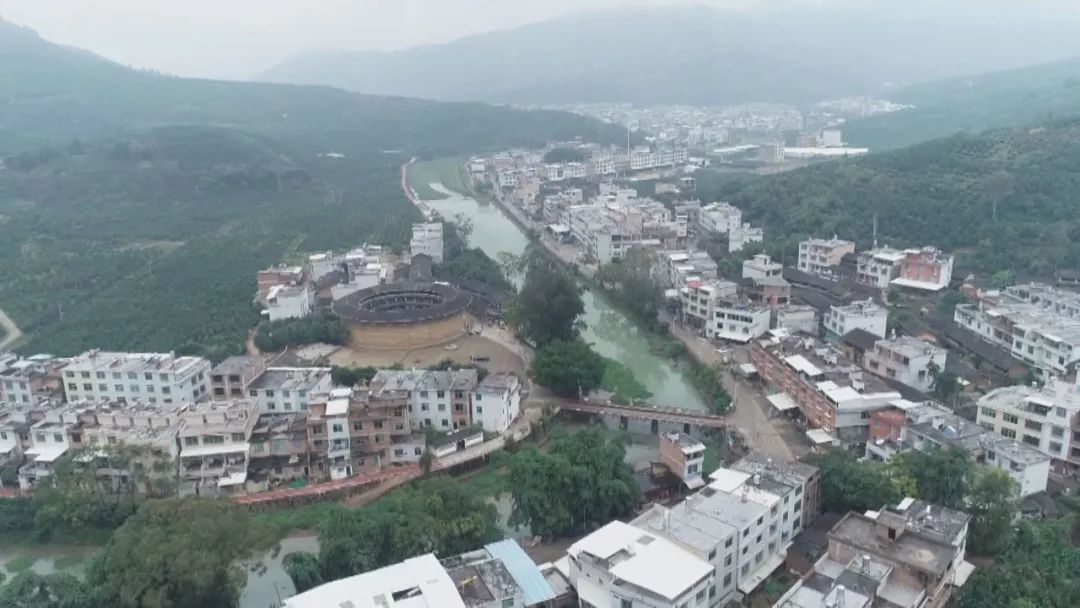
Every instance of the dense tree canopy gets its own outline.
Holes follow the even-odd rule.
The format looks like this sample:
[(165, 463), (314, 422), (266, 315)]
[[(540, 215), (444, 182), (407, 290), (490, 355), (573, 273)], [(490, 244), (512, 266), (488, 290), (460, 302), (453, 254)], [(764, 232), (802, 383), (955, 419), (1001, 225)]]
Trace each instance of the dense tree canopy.
[[(563, 397), (578, 397), (586, 395), (600, 386), (605, 375), (606, 366), (604, 358), (591, 349), (589, 345), (580, 339), (574, 339), (568, 341), (558, 340), (547, 343), (536, 351), (531, 368), (532, 377), (535, 382), (550, 389), (556, 394)], [(612, 377), (612, 385), (614, 388), (616, 378)]]
[(230, 502), (190, 498), (181, 501), (167, 500), (147, 502), (115, 532), (109, 543), (88, 569), (87, 582), (95, 588), (105, 605), (117, 608), (183, 608), (194, 606), (209, 608), (234, 608), (247, 576), (240, 561), (252, 557), (257, 549), (266, 549), (274, 541), (268, 532)]
[[(360, 509), (336, 511), (325, 520), (320, 529), (319, 573), (323, 580), (332, 580), (368, 571), (421, 554), (431, 552), (447, 556), (467, 551), (502, 537), (496, 526), (494, 508), (449, 478), (441, 477), (395, 491), (369, 506)], [(310, 564), (310, 558), (293, 558), (295, 564)], [(317, 580), (304, 569), (308, 581)]]
[(652, 255), (649, 251), (635, 247), (621, 260), (601, 266), (593, 279), (637, 320), (649, 327), (657, 327), (657, 313), (660, 303), (660, 292), (652, 277)]
[(1080, 158), (1074, 143), (1080, 133), (1080, 120), (1072, 119), (1029, 128), (990, 131), (976, 135), (958, 135), (894, 151), (816, 165), (778, 175), (752, 178), (730, 178), (721, 173), (699, 172), (698, 193), (704, 200), (717, 199), (728, 200), (742, 209), (747, 220), (765, 227), (771, 253), (794, 255), (798, 241), (810, 235), (829, 236), (835, 234), (866, 247), (872, 244), (873, 214), (878, 214), (879, 242), (896, 247), (933, 245), (958, 254), (957, 267), (960, 272), (971, 270), (989, 275), (1006, 269), (1021, 274), (1048, 274), (1058, 268), (1080, 266), (1080, 219), (1074, 211), (1080, 206), (1080, 174), (1073, 170)]
[(257, 348), (263, 352), (276, 352), (288, 346), (304, 345), (316, 343), (343, 344), (348, 340), (348, 329), (343, 319), (327, 313), (301, 318), (286, 319), (271, 322), (265, 321), (259, 325), (254, 341)]
[(555, 537), (574, 532), (586, 531), (627, 513), (636, 505), (639, 492), (631, 470), (624, 462), (625, 448), (621, 441), (608, 439), (600, 429), (588, 428), (571, 435), (563, 434), (553, 436), (546, 454), (533, 446), (525, 447), (514, 456), (509, 469), (509, 485), (514, 503), (511, 524), (528, 524), (533, 533), (545, 537)]
[(959, 590), (955, 602), (956, 608), (1072, 608), (1080, 605), (1080, 550), (1069, 542), (1071, 519), (1063, 519), (1051, 522), (1021, 522), (993, 563), (977, 569), (964, 587)]
[(535, 346), (540, 347), (554, 340), (570, 340), (576, 337), (578, 317), (584, 312), (584, 305), (578, 285), (572, 276), (539, 253), (534, 253), (528, 258), (524, 283), (513, 303), (508, 320), (514, 324), (523, 338)]

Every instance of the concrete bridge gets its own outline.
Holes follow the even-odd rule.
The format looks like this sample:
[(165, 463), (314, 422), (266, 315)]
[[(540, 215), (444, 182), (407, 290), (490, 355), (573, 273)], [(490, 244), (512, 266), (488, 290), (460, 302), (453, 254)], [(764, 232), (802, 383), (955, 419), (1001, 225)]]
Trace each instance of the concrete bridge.
[(562, 411), (582, 413), (599, 417), (608, 427), (633, 432), (658, 434), (664, 432), (681, 432), (694, 436), (700, 436), (709, 431), (728, 428), (729, 424), (725, 417), (697, 410), (661, 406), (657, 407), (636, 406), (602, 403), (591, 403), (572, 401), (559, 401), (558, 408)]

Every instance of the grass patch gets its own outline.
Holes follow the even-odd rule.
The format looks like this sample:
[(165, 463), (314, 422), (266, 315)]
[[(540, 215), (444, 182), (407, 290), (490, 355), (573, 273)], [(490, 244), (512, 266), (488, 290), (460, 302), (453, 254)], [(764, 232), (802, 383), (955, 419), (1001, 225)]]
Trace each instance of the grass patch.
[(465, 157), (450, 157), (427, 161), (419, 161), (409, 167), (409, 184), (417, 193), (420, 198), (427, 200), (441, 200), (448, 197), (431, 188), (429, 184), (434, 183), (440, 183), (447, 189), (465, 196), (473, 196), (470, 190), (468, 179), (464, 172)]
[(67, 570), (76, 567), (84, 562), (85, 558), (81, 556), (62, 556), (54, 560), (54, 566), (56, 570)]
[(317, 531), (323, 521), (333, 513), (347, 507), (335, 502), (321, 502), (303, 506), (260, 513), (254, 516), (257, 521), (272, 528), (282, 537), (292, 533), (304, 531)]
[(473, 473), (457, 478), (457, 483), (466, 487), (470, 494), (483, 498), (496, 497), (508, 490), (508, 471), (503, 463), (492, 462)]
[(29, 570), (38, 559), (34, 557), (19, 557), (21, 558), (16, 558), (9, 561), (5, 564), (5, 569), (12, 574), (17, 574)]

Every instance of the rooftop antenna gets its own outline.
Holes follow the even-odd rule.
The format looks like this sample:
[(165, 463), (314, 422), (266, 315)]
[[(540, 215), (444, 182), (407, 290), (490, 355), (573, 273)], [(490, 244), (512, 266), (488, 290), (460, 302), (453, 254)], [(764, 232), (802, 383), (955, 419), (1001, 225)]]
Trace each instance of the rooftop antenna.
[(877, 250), (878, 246), (878, 216), (876, 210), (873, 215), (873, 249)]

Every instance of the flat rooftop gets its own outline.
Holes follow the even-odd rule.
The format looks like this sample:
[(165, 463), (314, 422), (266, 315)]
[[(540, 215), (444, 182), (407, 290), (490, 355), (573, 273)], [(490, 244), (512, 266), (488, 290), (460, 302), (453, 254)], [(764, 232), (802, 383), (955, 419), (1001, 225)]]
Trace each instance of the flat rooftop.
[(829, 533), (829, 538), (852, 547), (859, 552), (863, 552), (905, 565), (914, 569), (939, 576), (943, 574), (958, 553), (956, 548), (944, 542), (933, 540), (910, 530), (906, 531), (893, 541), (883, 540), (877, 536), (877, 521), (865, 515), (857, 513), (848, 513)]
[(330, 374), (330, 368), (316, 367), (309, 368), (269, 368), (248, 385), (250, 389), (267, 390), (309, 390)]

